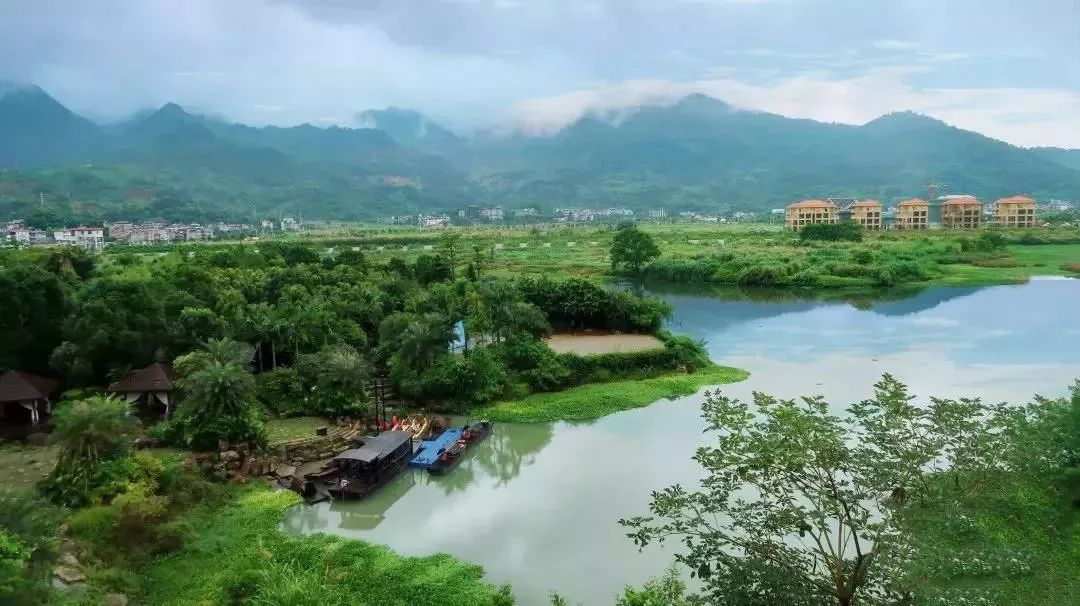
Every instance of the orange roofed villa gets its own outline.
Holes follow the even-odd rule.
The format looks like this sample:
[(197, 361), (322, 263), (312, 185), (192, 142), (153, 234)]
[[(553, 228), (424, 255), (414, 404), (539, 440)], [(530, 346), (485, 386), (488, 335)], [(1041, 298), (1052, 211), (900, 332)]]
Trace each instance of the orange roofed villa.
[(915, 198), (902, 201), (897, 205), (894, 224), (895, 229), (906, 230), (921, 230), (928, 229), (929, 225), (929, 203), (925, 200)]
[(982, 212), (982, 203), (973, 196), (958, 196), (946, 200), (942, 206), (942, 212), (941, 223), (944, 228), (976, 229), (980, 227)]
[(852, 222), (859, 224), (865, 229), (874, 230), (879, 230), (883, 228), (882, 217), (882, 204), (876, 200), (869, 199), (855, 202), (851, 208), (851, 218)]
[(797, 232), (802, 226), (813, 224), (834, 224), (838, 222), (838, 208), (835, 203), (823, 200), (812, 199), (798, 202), (789, 205), (786, 210), (786, 224), (789, 229)]
[(1018, 195), (997, 200), (994, 206), (994, 214), (996, 222), (1000, 227), (1025, 228), (1035, 227), (1035, 217), (1036, 203), (1034, 199)]

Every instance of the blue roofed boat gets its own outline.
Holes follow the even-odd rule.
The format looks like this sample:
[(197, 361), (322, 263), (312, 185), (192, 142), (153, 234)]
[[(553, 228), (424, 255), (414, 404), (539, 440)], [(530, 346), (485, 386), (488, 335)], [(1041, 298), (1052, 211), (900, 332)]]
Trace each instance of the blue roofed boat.
[(461, 428), (447, 429), (433, 439), (421, 441), (417, 453), (408, 464), (413, 467), (425, 469), (432, 474), (439, 474), (444, 473), (460, 460), (463, 453), (469, 445), (485, 437), (491, 433), (493, 426), (490, 421), (482, 420), (467, 425)]

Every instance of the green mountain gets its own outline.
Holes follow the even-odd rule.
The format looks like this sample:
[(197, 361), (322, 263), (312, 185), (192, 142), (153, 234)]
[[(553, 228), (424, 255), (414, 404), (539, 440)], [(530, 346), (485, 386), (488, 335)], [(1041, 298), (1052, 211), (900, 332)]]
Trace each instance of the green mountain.
[(172, 103), (118, 125), (101, 126), (77, 116), (36, 86), (0, 85), (0, 218), (19, 216), (41, 225), (109, 219), (205, 221), (219, 219), (249, 220), (283, 213), (302, 214), (307, 218), (363, 219), (398, 214), (445, 211), (472, 204), (496, 204), (509, 207), (620, 206), (635, 208), (759, 210), (781, 206), (796, 198), (832, 196), (875, 197), (887, 202), (925, 193), (929, 182), (945, 183), (948, 192), (970, 193), (987, 200), (1020, 192), (1042, 198), (1080, 199), (1080, 150), (1022, 149), (912, 112), (888, 114), (861, 126), (830, 124), (738, 109), (706, 96), (692, 95), (666, 107), (643, 107), (617, 123), (586, 116), (551, 136), (481, 136), (466, 140), (415, 111), (397, 108), (359, 113), (358, 122), (370, 128), (314, 127), (255, 127), (194, 115)]

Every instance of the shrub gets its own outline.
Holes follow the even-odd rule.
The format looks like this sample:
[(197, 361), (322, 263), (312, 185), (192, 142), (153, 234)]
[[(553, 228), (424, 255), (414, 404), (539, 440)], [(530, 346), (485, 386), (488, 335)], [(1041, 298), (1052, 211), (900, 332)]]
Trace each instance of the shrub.
[(861, 226), (855, 223), (838, 223), (834, 224), (813, 224), (802, 227), (799, 231), (799, 235), (800, 241), (850, 241), (861, 242), (863, 238), (863, 230)]
[(1072, 262), (1067, 262), (1069, 263), (1064, 263), (1059, 266), (1062, 270), (1076, 273), (1080, 273), (1080, 263)]
[(522, 374), (530, 389), (537, 392), (554, 391), (568, 386), (572, 378), (571, 371), (553, 354), (541, 358), (537, 365)]
[(304, 414), (306, 408), (305, 403), (306, 393), (303, 380), (298, 369), (292, 366), (281, 366), (272, 370), (256, 375), (255, 399), (269, 411), (280, 416), (287, 416)]
[(779, 268), (769, 265), (759, 265), (748, 267), (741, 272), (738, 278), (738, 284), (744, 286), (779, 286), (784, 284), (784, 278)]
[(672, 356), (675, 363), (687, 369), (688, 372), (693, 372), (698, 369), (707, 366), (711, 363), (703, 341), (695, 340), (685, 336), (675, 336), (668, 339), (665, 343), (665, 348)]
[(1014, 259), (1006, 258), (996, 258), (994, 259), (978, 259), (973, 261), (972, 264), (979, 267), (990, 268), (1010, 268), (1023, 266), (1023, 265)]

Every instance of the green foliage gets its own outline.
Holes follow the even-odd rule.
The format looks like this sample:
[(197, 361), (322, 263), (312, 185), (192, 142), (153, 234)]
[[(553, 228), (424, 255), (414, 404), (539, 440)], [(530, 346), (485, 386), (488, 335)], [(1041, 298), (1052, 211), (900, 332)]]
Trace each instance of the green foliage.
[(444, 555), (410, 559), (393, 553), (387, 547), (322, 534), (304, 537), (289, 535), (278, 530), (284, 510), (298, 502), (295, 493), (260, 490), (248, 491), (236, 501), (208, 515), (196, 515), (189, 525), (195, 534), (174, 557), (152, 561), (146, 569), (145, 603), (204, 603), (226, 604), (233, 600), (250, 603), (352, 605), (361, 595), (364, 603), (373, 606), (510, 606), (513, 602), (507, 590), (498, 589), (483, 581), (481, 568)]
[(636, 296), (628, 292), (608, 289), (587, 280), (574, 278), (558, 281), (545, 278), (537, 279), (528, 278), (519, 281), (518, 285), (525, 300), (543, 311), (552, 326), (565, 329), (589, 328), (654, 333), (660, 329), (664, 320), (671, 315), (671, 307), (659, 299)]
[(799, 229), (798, 233), (800, 241), (804, 242), (813, 241), (828, 241), (837, 242), (842, 241), (861, 242), (863, 238), (863, 227), (855, 222), (842, 222), (832, 224), (818, 223), (806, 225)]
[(24, 573), (28, 565), (31, 554), (31, 550), (17, 538), (0, 529), (0, 599), (13, 593), (24, 583)]
[(673, 355), (674, 363), (685, 368), (689, 372), (694, 372), (698, 369), (708, 366), (710, 362), (704, 341), (696, 340), (683, 336), (672, 336), (665, 340), (665, 349)]
[(498, 402), (489, 406), (473, 411), (473, 415), (499, 422), (532, 423), (591, 420), (605, 416), (614, 412), (647, 406), (665, 398), (674, 398), (692, 394), (705, 386), (736, 382), (744, 379), (749, 375), (745, 371), (727, 367), (711, 366), (699, 370), (693, 374), (679, 373), (668, 373), (648, 378), (637, 378), (585, 385), (550, 393), (536, 393), (514, 401)]
[(83, 399), (65, 403), (57, 407), (54, 416), (54, 428), (52, 439), (60, 448), (59, 466), (73, 468), (116, 458), (127, 453), (135, 427), (135, 420), (130, 416), (127, 404), (118, 398), (110, 396), (91, 396)]
[(663, 576), (649, 581), (639, 589), (627, 587), (616, 602), (616, 606), (689, 606), (693, 603), (687, 594), (686, 585), (679, 576), (678, 570), (673, 566), (668, 568)]
[(175, 382), (185, 397), (175, 415), (186, 441), (194, 449), (213, 449), (221, 441), (228, 443), (263, 443), (265, 439), (264, 428), (260, 413), (254, 404), (255, 381), (250, 372), (251, 349), (248, 345), (224, 339), (209, 340), (203, 349), (178, 357), (173, 366), (181, 376)]
[(15, 263), (0, 267), (0, 310), (0, 367), (41, 371), (47, 369), (49, 357), (52, 351), (61, 342), (60, 319), (64, 317), (70, 305), (69, 287), (55, 275), (36, 265), (28, 263)]
[(426, 285), (437, 282), (445, 282), (452, 279), (452, 268), (448, 260), (439, 255), (423, 254), (416, 258), (414, 265), (414, 270), (416, 278), (421, 284)]
[(633, 225), (620, 227), (613, 238), (610, 250), (610, 254), (612, 269), (616, 269), (620, 266), (629, 271), (636, 273), (645, 265), (660, 255), (660, 251), (651, 235), (642, 231)]

